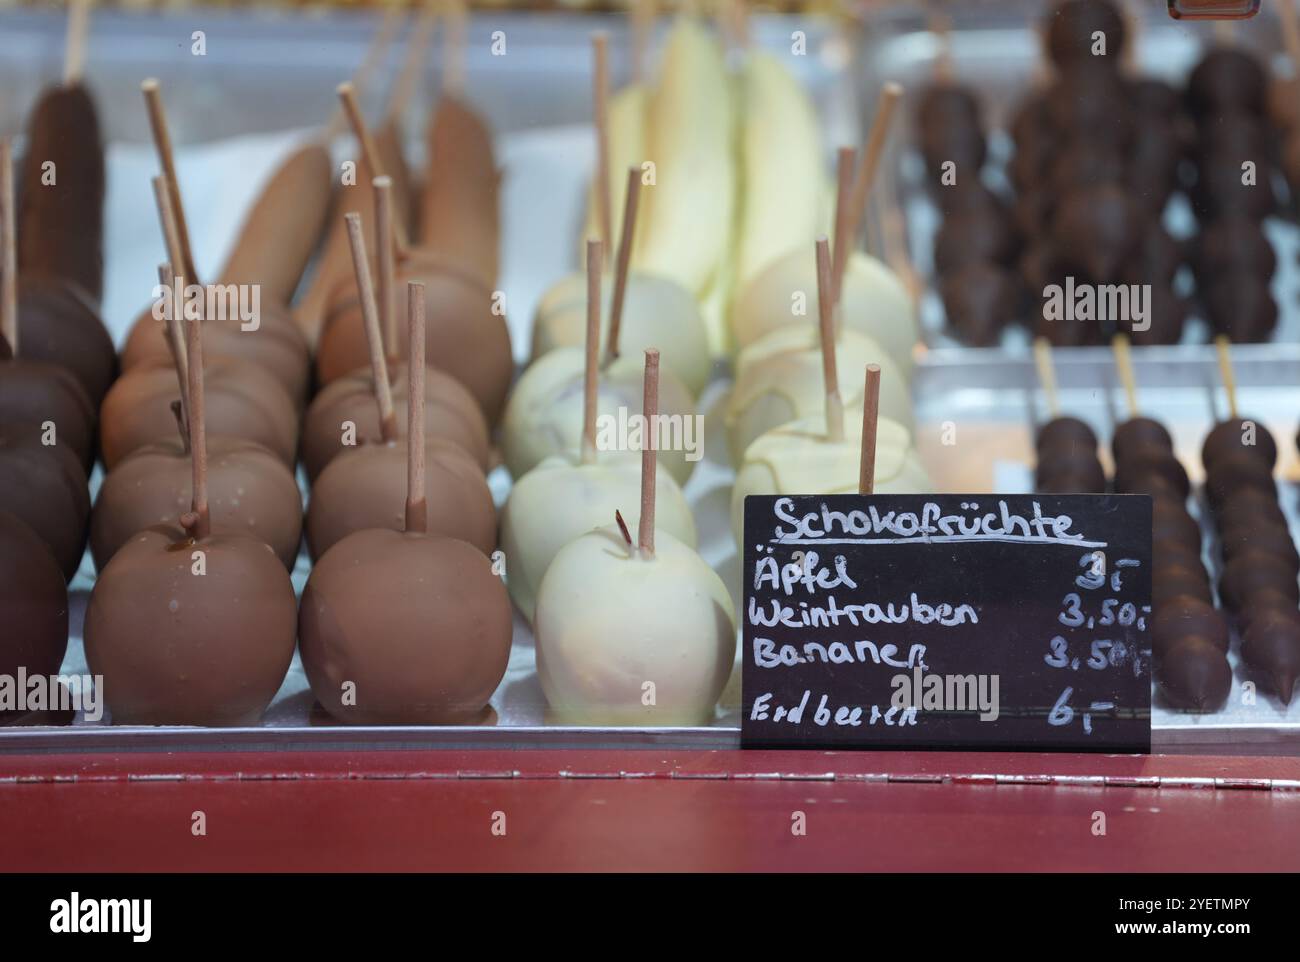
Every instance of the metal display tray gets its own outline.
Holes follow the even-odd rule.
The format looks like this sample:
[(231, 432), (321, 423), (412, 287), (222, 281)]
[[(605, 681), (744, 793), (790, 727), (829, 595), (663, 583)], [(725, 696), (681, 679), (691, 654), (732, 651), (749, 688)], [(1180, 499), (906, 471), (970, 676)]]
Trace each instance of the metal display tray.
[[(227, 67), (211, 85), (194, 82), (193, 66), (178, 56), (157, 61), (166, 39), (193, 24), (193, 12), (137, 19), (109, 12), (95, 16), (95, 33), (110, 38), (90, 58), (91, 77), (104, 103), (109, 140), (121, 150), (147, 150), (137, 82), (147, 72), (161, 76), (175, 117), (213, 117), (212, 129), (177, 122), (181, 175), (237, 131), (299, 128), (329, 113), (334, 85), (358, 60), (375, 23), (370, 15), (334, 14), (320, 20), (201, 11), (209, 37), (209, 66)], [(468, 69), (474, 99), (495, 126), (506, 175), (504, 277), (515, 345), (527, 345), (532, 306), (543, 287), (574, 266), (571, 255), (590, 158), (585, 67), (588, 31), (599, 21), (588, 17), (481, 14), (470, 24), (471, 43), (504, 22), (515, 56), (494, 63), (470, 53)], [(0, 727), (0, 751), (361, 749), (498, 746), (524, 747), (725, 748), (739, 744), (736, 677), (712, 726), (701, 728), (563, 728), (547, 726), (529, 629), (519, 622), (509, 669), (492, 701), (498, 723), (490, 728), (341, 727), (315, 714), (298, 659), (260, 726), (240, 729), (140, 728), (77, 722), (68, 727)], [(934, 347), (921, 358), (915, 381), (918, 447), (939, 491), (1027, 490), (1032, 423), (1038, 401), (1032, 365), (1014, 353)], [(872, 97), (868, 71), (852, 65), (848, 43), (824, 22), (761, 17), (753, 22), (756, 41), (776, 50), (795, 27), (807, 31), (813, 56), (790, 59), (816, 100), (829, 147), (857, 140), (861, 102)], [(1201, 436), (1213, 418), (1214, 362), (1195, 346), (1135, 352), (1144, 406), (1167, 421), (1193, 474)], [(739, 568), (727, 513), (732, 476), (726, 457), (720, 406), (729, 384), (721, 369), (704, 397), (706, 454), (685, 490), (699, 527), (702, 554), (738, 598)], [(1154, 750), (1271, 753), (1300, 751), (1300, 708), (1284, 714), (1273, 708), (1248, 718), (1180, 715), (1157, 707), (1153, 718)], [(53, 15), (3, 12), (0, 16), (0, 80), (16, 93), (0, 109), (24, 112), (42, 80), (56, 74), (63, 20)], [(1267, 422), (1286, 454), (1285, 476), (1294, 482), (1300, 471), (1290, 439), (1300, 407), (1300, 355), (1289, 358), (1243, 351), (1237, 357), (1243, 407)], [(1063, 407), (1093, 422), (1107, 438), (1121, 399), (1106, 351), (1078, 350), (1059, 357)], [(109, 240), (109, 268), (148, 276), (156, 257), (153, 218), (109, 219), (123, 232)], [(73, 585), (73, 638), (64, 671), (84, 671), (79, 627), (94, 573), (88, 558)], [(499, 469), (489, 480), (499, 504), (505, 499), (511, 480)], [(132, 314), (106, 318), (120, 337)], [(305, 556), (293, 575), (299, 591), (308, 571)], [(200, 205), (190, 222), (201, 231), (207, 214)], [(254, 95), (274, 79), (277, 98)], [(956, 445), (942, 443), (950, 426), (956, 427)], [(1283, 499), (1294, 508), (1294, 490)]]

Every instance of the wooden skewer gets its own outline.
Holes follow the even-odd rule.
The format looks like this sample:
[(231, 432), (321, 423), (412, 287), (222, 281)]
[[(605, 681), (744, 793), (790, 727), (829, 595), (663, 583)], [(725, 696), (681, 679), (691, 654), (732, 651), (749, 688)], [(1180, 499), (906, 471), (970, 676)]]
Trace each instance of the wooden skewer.
[(856, 150), (849, 146), (842, 146), (837, 151), (836, 180), (836, 198), (833, 231), (834, 240), (832, 251), (833, 256), (832, 287), (834, 304), (838, 305), (841, 299), (843, 275), (847, 262), (849, 249), (852, 244), (851, 232), (853, 219), (849, 209), (851, 198)]
[(1125, 391), (1128, 411), (1130, 417), (1136, 417), (1138, 413), (1138, 406), (1136, 380), (1132, 362), (1128, 335), (1120, 333), (1115, 335), (1112, 341), (1113, 350), (1118, 373)]
[[(402, 20), (403, 10), (398, 6), (387, 6), (380, 23), (360, 63), (352, 76), (352, 84), (355, 91), (364, 91), (369, 84), (371, 78), (395, 37)], [(342, 133), (347, 124), (346, 115), (341, 106), (336, 106), (326, 127), (324, 138), (327, 143)]]
[(160, 93), (160, 86), (157, 79), (149, 78), (141, 83), (152, 134), (162, 173), (167, 185), (179, 240), (181, 255), (179, 261), (173, 260), (173, 265), (189, 283), (200, 283), (193, 258), (187, 221), (185, 216), (174, 158), (173, 145)]
[(612, 199), (610, 195), (608, 108), (609, 91), (608, 36), (604, 31), (596, 31), (591, 34), (593, 57), (593, 120), (596, 145), (595, 172), (597, 214), (600, 231), (600, 238), (605, 250), (611, 249), (613, 244), (612, 215)]
[(1295, 5), (1295, 0), (1277, 0), (1277, 7), (1281, 23), (1284, 45), (1293, 69), (1293, 80), (1300, 82), (1300, 20), (1297, 16)]
[(1050, 342), (1044, 337), (1035, 337), (1033, 344), (1033, 352), (1039, 380), (1047, 402), (1050, 417), (1054, 419), (1059, 416), (1060, 409), (1058, 387)]
[(631, 58), (633, 83), (644, 84), (648, 78), (648, 67), (650, 40), (654, 25), (655, 13), (653, 0), (631, 0), (630, 7), (631, 31)]
[[(190, 452), (189, 426), (190, 422), (187, 345), (179, 308), (178, 298), (174, 296), (174, 276), (170, 263), (161, 263), (158, 268), (159, 283), (168, 298), (168, 306), (166, 312), (166, 338), (172, 357), (180, 394), (180, 413), (179, 422), (185, 454)], [(165, 197), (165, 187), (161, 194)]]
[(605, 364), (613, 363), (619, 356), (619, 346), (621, 327), (632, 248), (634, 240), (641, 178), (640, 169), (633, 165), (628, 171), (623, 218), (616, 264), (605, 356)]
[[(893, 81), (885, 84), (878, 99), (876, 114), (871, 127), (866, 145), (859, 158), (859, 166), (855, 176), (849, 207), (849, 238), (856, 238), (865, 212), (867, 200), (877, 172), (898, 102), (902, 95), (902, 87)], [(847, 262), (852, 239), (837, 256)], [(842, 277), (843, 269), (842, 265), (838, 270)]]
[(645, 370), (644, 377), (643, 412), (645, 427), (641, 456), (641, 499), (638, 538), (638, 549), (641, 556), (646, 559), (654, 558), (655, 548), (655, 513), (657, 457), (657, 429), (659, 378), (659, 351), (653, 348), (645, 350)]
[[(354, 135), (361, 150), (363, 160), (374, 178), (387, 177), (388, 173), (383, 163), (370, 131), (363, 117), (355, 95), (355, 91), (350, 81), (338, 85), (337, 92)], [(408, 240), (403, 223), (398, 219), (393, 222), (393, 231), (399, 257), (404, 258), (408, 250)]]
[(410, 104), (426, 66), (428, 50), (437, 20), (437, 13), (432, 3), (426, 0), (417, 16), (405, 59), (393, 88), (385, 114), (385, 119), (390, 122), (400, 122)]
[(825, 410), (828, 440), (841, 442), (844, 438), (843, 405), (839, 390), (836, 357), (836, 342), (834, 324), (834, 307), (831, 296), (831, 260), (828, 240), (823, 236), (816, 240), (816, 260), (818, 283), (819, 324), (825, 392)]
[(463, 0), (446, 0), (446, 22), (444, 30), (443, 65), (443, 93), (458, 97), (463, 92), (465, 77), (465, 48), (467, 28), (467, 12)]
[(345, 214), (345, 221), (360, 300), (364, 328), (370, 356), (375, 397), (378, 407), (382, 438), (385, 443), (396, 439), (398, 434), (383, 340), (360, 215), (354, 212)]
[(410, 346), (410, 367), (408, 393), (408, 489), (406, 507), (406, 531), (423, 533), (427, 531), (427, 506), (425, 492), (425, 433), (424, 429), (425, 401), (425, 284), (418, 282), (408, 282), (408, 314)]
[(860, 463), (859, 494), (869, 495), (874, 492), (874, 480), (876, 456), (877, 433), (879, 414), (879, 395), (881, 371), (877, 364), (866, 364)]
[(89, 0), (69, 0), (68, 22), (66, 27), (63, 84), (67, 86), (72, 86), (80, 82), (83, 76), (89, 17)]
[(16, 219), (12, 145), (8, 138), (0, 138), (0, 331), (8, 345), (13, 357), (19, 357), (19, 337), (17, 307)]
[(928, 29), (935, 35), (938, 49), (934, 67), (935, 79), (943, 83), (951, 82), (955, 73), (953, 63), (951, 35), (952, 27), (951, 17), (946, 13), (933, 8), (928, 17)]
[(174, 209), (171, 202), (171, 195), (164, 177), (156, 176), (151, 181), (168, 261), (173, 270), (173, 275), (168, 280), (168, 287), (172, 286), (175, 278), (179, 276), (182, 297), (189, 280), (183, 273), (183, 268), (176, 268), (183, 258), (183, 246), (180, 240)]
[(386, 175), (373, 178), (372, 185), (375, 195), (375, 212), (376, 218), (375, 241), (377, 246), (378, 302), (381, 332), (385, 349), (395, 356), (400, 356), (396, 320), (396, 253), (395, 218), (393, 213), (392, 182)]
[(1239, 414), (1235, 374), (1232, 363), (1230, 349), (1231, 345), (1227, 336), (1221, 334), (1216, 336), (1214, 340), (1220, 372), (1228, 402), (1229, 414), (1232, 419), (1237, 419)]
[(190, 514), (181, 521), (195, 541), (207, 538), (211, 530), (207, 483), (207, 460), (201, 319), (193, 318), (186, 321), (188, 340), (188, 389), (190, 408), (189, 428), (192, 470), (192, 502)]
[(585, 464), (595, 463), (596, 457), (596, 435), (599, 337), (600, 333), (602, 250), (600, 240), (589, 239), (586, 246), (587, 302), (583, 402), (583, 433), (581, 443), (581, 461)]

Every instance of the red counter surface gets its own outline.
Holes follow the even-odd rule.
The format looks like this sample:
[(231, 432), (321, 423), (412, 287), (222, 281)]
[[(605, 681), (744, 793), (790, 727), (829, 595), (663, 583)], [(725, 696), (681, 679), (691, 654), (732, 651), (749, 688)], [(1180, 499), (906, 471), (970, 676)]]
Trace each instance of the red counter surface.
[[(0, 870), (54, 870), (822, 870), (1271, 871), (1300, 869), (1300, 760), (1294, 758), (931, 753), (712, 751), (430, 751), (0, 755)], [(207, 835), (194, 836), (195, 812), (203, 812)], [(1105, 835), (1093, 834), (1098, 812), (1105, 816)]]

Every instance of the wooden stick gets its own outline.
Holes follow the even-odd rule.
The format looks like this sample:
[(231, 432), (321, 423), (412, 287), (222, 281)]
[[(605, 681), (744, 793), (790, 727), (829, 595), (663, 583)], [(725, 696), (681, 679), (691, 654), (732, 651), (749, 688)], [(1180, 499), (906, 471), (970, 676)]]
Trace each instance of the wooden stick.
[(180, 276), (182, 297), (188, 280), (183, 271), (183, 267), (177, 269), (183, 258), (183, 247), (180, 240), (175, 214), (168, 185), (163, 177), (157, 176), (151, 180), (168, 262), (174, 272), (167, 282), (169, 287), (173, 284), (175, 278)]
[(936, 80), (942, 83), (948, 83), (952, 81), (954, 73), (951, 38), (952, 24), (951, 18), (947, 13), (932, 9), (928, 17), (928, 28), (936, 37), (938, 49), (933, 72)]
[(159, 80), (150, 77), (141, 83), (156, 153), (167, 185), (180, 244), (181, 256), (179, 260), (173, 260), (173, 267), (179, 266), (181, 275), (190, 283), (199, 283), (191, 248), (188, 226), (181, 197), (170, 132), (161, 98)]
[(1059, 416), (1060, 411), (1058, 387), (1052, 355), (1051, 345), (1048, 339), (1040, 336), (1034, 339), (1033, 348), (1034, 356), (1038, 377), (1047, 402), (1050, 417), (1054, 419)]
[(1216, 336), (1214, 340), (1220, 372), (1228, 402), (1229, 414), (1232, 419), (1238, 418), (1238, 402), (1235, 375), (1232, 363), (1230, 349), (1230, 342), (1227, 336), (1221, 334)]
[(189, 362), (188, 371), (190, 411), (189, 427), (192, 469), (192, 502), (190, 515), (182, 519), (183, 526), (188, 529), (192, 538), (198, 541), (207, 538), (211, 531), (207, 484), (207, 459), (201, 322), (198, 318), (187, 320), (188, 347), (187, 351)]
[[(378, 27), (360, 63), (352, 75), (352, 84), (355, 91), (362, 92), (368, 86), (371, 78), (395, 37), (403, 18), (403, 9), (399, 6), (394, 5), (386, 7)], [(324, 138), (327, 143), (343, 132), (347, 122), (346, 114), (340, 106), (336, 106), (326, 127)]]
[(843, 145), (837, 151), (836, 180), (836, 198), (833, 231), (834, 240), (832, 252), (833, 256), (832, 283), (833, 301), (837, 306), (841, 299), (843, 275), (847, 263), (849, 250), (853, 244), (851, 232), (853, 219), (849, 210), (854, 176), (855, 148)]
[(631, 34), (631, 59), (632, 79), (635, 84), (645, 84), (648, 79), (649, 49), (654, 26), (655, 13), (653, 0), (631, 0), (630, 6)]
[(630, 269), (630, 262), (635, 233), (641, 178), (639, 167), (631, 166), (628, 170), (623, 218), (615, 271), (610, 316), (604, 363), (608, 365), (619, 358), (619, 344), (627, 281)]
[(646, 559), (653, 558), (655, 549), (655, 513), (657, 457), (657, 422), (659, 394), (659, 350), (651, 348), (645, 351), (644, 393), (642, 410), (645, 427), (641, 455), (641, 498), (638, 540), (639, 554)]
[(1300, 20), (1297, 16), (1295, 5), (1295, 0), (1277, 0), (1277, 8), (1281, 23), (1284, 45), (1293, 69), (1293, 79), (1300, 82)]
[(465, 77), (465, 51), (468, 15), (463, 0), (447, 0), (445, 13), (446, 23), (444, 28), (443, 69), (442, 85), (444, 95), (458, 96), (463, 92)]
[(378, 407), (382, 441), (393, 442), (398, 435), (384, 346), (360, 215), (352, 211), (344, 215), (360, 302), (365, 333), (370, 356), (375, 397)]
[(392, 180), (387, 175), (373, 178), (372, 185), (375, 195), (375, 240), (377, 247), (378, 293), (378, 307), (384, 348), (395, 357), (400, 356), (396, 317), (396, 255), (395, 218), (393, 213)]
[(581, 460), (585, 465), (596, 461), (596, 435), (598, 368), (598, 351), (600, 331), (602, 253), (601, 241), (589, 238), (586, 245), (587, 301), (583, 395), (583, 430), (581, 442)]
[(892, 123), (892, 119), (903, 91), (899, 83), (889, 82), (884, 85), (878, 99), (876, 112), (866, 144), (859, 158), (859, 165), (854, 182), (850, 205), (850, 238), (856, 238), (865, 213), (866, 205), (879, 165)]
[(432, 3), (426, 0), (415, 19), (415, 24), (404, 61), (390, 96), (385, 115), (387, 121), (399, 123), (409, 107), (427, 63), (427, 55), (437, 19), (437, 13)]
[(609, 140), (608, 117), (609, 81), (608, 56), (608, 34), (602, 30), (591, 34), (593, 57), (593, 121), (596, 144), (595, 172), (597, 215), (602, 245), (607, 250), (613, 248), (611, 200), (609, 183)]
[(177, 430), (182, 443), (182, 454), (186, 457), (192, 457), (192, 453), (187, 416), (184, 409), (184, 404), (182, 399), (171, 401), (169, 407), (173, 415)]
[(866, 364), (860, 461), (859, 494), (869, 495), (874, 492), (874, 480), (876, 457), (877, 431), (879, 415), (879, 395), (881, 371), (877, 364)]
[(427, 508), (425, 492), (425, 433), (424, 428), (425, 402), (425, 284), (418, 282), (408, 282), (408, 311), (410, 347), (410, 367), (408, 391), (408, 487), (406, 507), (406, 531), (423, 533), (427, 531)]
[[(374, 178), (387, 177), (387, 173), (370, 131), (365, 121), (356, 98), (354, 88), (350, 82), (345, 82), (338, 85), (337, 92), (354, 135), (360, 148), (364, 162)], [(403, 223), (398, 219), (393, 221), (393, 231), (399, 257), (405, 257), (408, 249), (408, 240)]]
[[(175, 278), (170, 263), (163, 263), (158, 266), (159, 283), (168, 293), (168, 307), (166, 311), (165, 328), (166, 340), (171, 353), (178, 383), (182, 416), (184, 449), (186, 453), (190, 452), (189, 429), (190, 424), (188, 357), (184, 328), (180, 317), (179, 298), (175, 296)], [(161, 195), (166, 196), (165, 187)]]
[(1120, 379), (1125, 391), (1128, 411), (1130, 417), (1135, 417), (1138, 413), (1137, 391), (1136, 382), (1131, 355), (1129, 337), (1123, 333), (1114, 335), (1112, 344), (1115, 361)]
[[(1124, 0), (1120, 11), (1125, 25), (1125, 46), (1122, 57), (1122, 63), (1126, 70), (1133, 74), (1139, 73), (1141, 69), (1140, 47), (1142, 31), (1144, 26), (1143, 16), (1133, 0)], [(1281, 0), (1283, 6), (1291, 0)]]
[(0, 331), (8, 345), (14, 358), (19, 357), (19, 339), (17, 299), (16, 219), (12, 145), (8, 138), (0, 138)]
[(89, 16), (89, 0), (69, 0), (69, 11), (66, 29), (63, 82), (64, 86), (71, 86), (80, 82), (83, 76)]
[(831, 294), (831, 260), (828, 240), (823, 236), (816, 240), (816, 259), (818, 282), (819, 325), (822, 355), (825, 392), (825, 409), (828, 438), (832, 441), (842, 441), (844, 437), (843, 405), (839, 390), (836, 357), (836, 343), (834, 323), (834, 307)]

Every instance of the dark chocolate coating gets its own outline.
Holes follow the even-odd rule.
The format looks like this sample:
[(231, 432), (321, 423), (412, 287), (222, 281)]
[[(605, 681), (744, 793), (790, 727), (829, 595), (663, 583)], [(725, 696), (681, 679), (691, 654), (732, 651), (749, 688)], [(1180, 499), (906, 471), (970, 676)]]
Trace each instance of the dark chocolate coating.
[(19, 440), (42, 442), (45, 432), (43, 424), (53, 422), (56, 443), (68, 446), (88, 473), (94, 461), (95, 407), (75, 378), (62, 366), (22, 359), (20, 342), (20, 357), (0, 364), (0, 424), (10, 436)]
[(1185, 636), (1165, 652), (1156, 669), (1157, 679), (1165, 696), (1174, 707), (1197, 712), (1214, 712), (1222, 707), (1231, 691), (1232, 672), (1224, 654), (1213, 642), (1197, 635), (1191, 634)]
[(1238, 553), (1225, 564), (1219, 583), (1219, 590), (1224, 606), (1233, 611), (1240, 611), (1247, 605), (1254, 592), (1265, 589), (1275, 590), (1300, 605), (1300, 591), (1295, 572), (1285, 561), (1258, 551), (1249, 550)]
[(1117, 463), (1153, 454), (1164, 454), (1173, 457), (1173, 440), (1167, 429), (1160, 422), (1148, 417), (1139, 416), (1130, 418), (1117, 426), (1112, 439), (1112, 452)]
[(945, 218), (935, 238), (934, 262), (937, 270), (942, 276), (971, 264), (982, 261), (1007, 266), (1013, 262), (1018, 251), (1018, 238), (1007, 214), (997, 209), (989, 209), (984, 211), (953, 215)]
[(1300, 676), (1300, 619), (1277, 616), (1257, 620), (1246, 633), (1241, 648), (1243, 658), (1250, 667), (1266, 677), (1274, 693), (1286, 704), (1290, 703), (1297, 680)]
[(1177, 459), (1160, 450), (1148, 450), (1137, 455), (1119, 460), (1116, 467), (1115, 482), (1116, 491), (1120, 493), (1150, 493), (1150, 487), (1144, 479), (1153, 475), (1166, 482), (1180, 500), (1185, 500), (1190, 492), (1190, 482), (1185, 470)]
[(1204, 578), (1207, 584), (1209, 580), (1208, 572), (1204, 564), (1200, 551), (1180, 542), (1166, 538), (1153, 540), (1152, 552), (1153, 566), (1161, 569), (1180, 568), (1199, 575)]
[(1040, 453), (1044, 451), (1062, 447), (1080, 448), (1095, 455), (1098, 445), (1098, 439), (1092, 428), (1082, 420), (1071, 416), (1059, 416), (1042, 425), (1037, 434), (1034, 444)]
[(1262, 422), (1253, 419), (1231, 418), (1220, 422), (1209, 432), (1203, 444), (1201, 454), (1204, 465), (1209, 469), (1220, 460), (1234, 454), (1241, 453), (1259, 458), (1270, 470), (1276, 465), (1278, 450), (1275, 440)]
[(1022, 292), (1016, 278), (1011, 272), (985, 262), (975, 262), (942, 279), (941, 290), (950, 329), (963, 343), (973, 346), (991, 346), (997, 344), (1002, 330), (1018, 315)]
[(1151, 624), (1151, 638), (1154, 652), (1157, 658), (1174, 649), (1183, 638), (1193, 635), (1207, 640), (1226, 655), (1229, 649), (1230, 637), (1229, 627), (1226, 619), (1217, 609), (1201, 600), (1191, 597), (1175, 597), (1161, 605), (1155, 612)]
[[(1137, 318), (1123, 319), (1116, 322), (1117, 329), (1128, 333), (1133, 344), (1137, 346), (1177, 344), (1181, 341), (1190, 311), (1188, 302), (1168, 287), (1152, 286), (1149, 307), (1149, 326), (1144, 330), (1136, 330)], [(1144, 283), (1139, 280), (1132, 283)]]
[(1237, 46), (1218, 46), (1208, 52), (1193, 69), (1188, 79), (1188, 101), (1193, 113), (1201, 117), (1219, 112), (1238, 112), (1261, 116), (1265, 111), (1267, 96), (1267, 76), (1265, 70), (1254, 55)]
[[(373, 527), (404, 531), (405, 521), (407, 447), (404, 441), (362, 446), (335, 457), (315, 480), (306, 520), (306, 535), (312, 558), (319, 559), (328, 549), (351, 533)], [(491, 553), (496, 544), (497, 520), (491, 492), (478, 464), (460, 447), (446, 440), (426, 443), (426, 492), (429, 532), (467, 541), (486, 555)]]
[[(298, 610), (290, 577), (269, 546), (244, 535), (216, 534), (195, 543), (178, 527), (159, 525), (133, 535), (99, 574), (87, 607), (84, 629), (85, 652), (90, 672), (104, 675), (103, 697), (115, 724), (232, 726), (256, 724), (285, 678), (293, 655)], [(195, 574), (195, 552), (202, 552), (205, 574)]]
[(64, 445), (45, 446), (35, 441), (13, 439), (0, 430), (0, 505), (24, 522), (42, 539), (53, 554), (67, 582), (72, 580), (84, 553), (90, 505), (86, 476), (75, 454)]
[(1255, 184), (1243, 183), (1243, 162), (1256, 159), (1237, 151), (1220, 150), (1202, 157), (1196, 168), (1196, 182), (1189, 194), (1195, 212), (1202, 223), (1234, 215), (1249, 217), (1259, 220), (1268, 216), (1278, 207), (1268, 169), (1258, 169)]
[(117, 354), (112, 340), (89, 300), (79, 289), (55, 278), (23, 277), (20, 282), (18, 300), (19, 339), (22, 356), (28, 360), (43, 361), (64, 367), (73, 375), (97, 409), (117, 373)]
[(1184, 261), (1184, 247), (1158, 222), (1151, 222), (1142, 230), (1130, 261), (1123, 266), (1122, 275), (1128, 283), (1149, 284), (1154, 287), (1168, 288)]
[[(318, 703), (342, 722), (368, 724), (421, 724), (460, 723), (478, 720), (505, 673), (511, 648), (513, 617), (510, 601), (488, 558), (468, 543), (450, 538), (369, 528), (346, 537), (316, 562), (304, 590), (299, 621), (300, 648), (304, 668)], [(344, 684), (351, 681), (356, 698), (344, 701)]]
[(1220, 526), (1219, 537), (1222, 551), (1225, 561), (1230, 560), (1240, 554), (1255, 551), (1272, 556), (1287, 564), (1296, 574), (1300, 576), (1300, 554), (1285, 525), (1260, 520), (1256, 522), (1230, 526)]
[(1213, 597), (1208, 581), (1203, 575), (1203, 568), (1199, 570), (1191, 568), (1174, 565), (1152, 570), (1152, 603), (1157, 607), (1166, 601), (1179, 595), (1188, 595), (1209, 604), (1213, 604)]
[(917, 107), (917, 118), (919, 126), (923, 128), (933, 127), (942, 129), (954, 123), (973, 123), (977, 128), (982, 127), (981, 108), (977, 95), (970, 87), (954, 83), (939, 82), (929, 85), (922, 91)]
[(1300, 619), (1300, 612), (1293, 600), (1283, 591), (1269, 588), (1265, 588), (1252, 593), (1250, 601), (1250, 605), (1235, 615), (1240, 635), (1245, 635), (1254, 624), (1275, 619), (1292, 620)]
[(1123, 188), (1111, 184), (1073, 191), (1063, 198), (1052, 221), (1052, 237), (1055, 248), (1065, 264), (1076, 273), (1096, 284), (1112, 283), (1118, 279), (1122, 268), (1131, 260), (1144, 232), (1142, 214)]
[(1101, 484), (1098, 483), (1098, 475), (1091, 472), (1067, 472), (1045, 475), (1037, 487), (1039, 493), (1050, 494), (1106, 493), (1104, 474), (1101, 475)]
[[(16, 517), (5, 510), (0, 510), (0, 626), (0, 673), (15, 679), (20, 667), (29, 675), (55, 675), (61, 666), (68, 643), (68, 597), (65, 581), (53, 556), (38, 535)], [(0, 712), (0, 724), (15, 720), (16, 713)]]
[[(1065, 67), (1092, 59), (1118, 66), (1126, 39), (1126, 31), (1124, 18), (1114, 4), (1106, 0), (1065, 0), (1053, 7), (1046, 16), (1047, 46), (1050, 57), (1059, 67)], [(1099, 31), (1105, 34), (1105, 57), (1095, 57), (1093, 53), (1093, 34)]]
[(1234, 343), (1258, 343), (1270, 340), (1277, 325), (1278, 306), (1272, 295), (1269, 280), (1240, 270), (1221, 273), (1208, 288), (1201, 291), (1206, 316), (1216, 334), (1224, 334)]
[(1095, 454), (1081, 449), (1050, 449), (1041, 456), (1036, 469), (1035, 480), (1037, 489), (1044, 492), (1061, 490), (1065, 477), (1077, 486), (1075, 490), (1081, 493), (1105, 491), (1106, 485), (1105, 472)]
[(1072, 190), (1119, 183), (1123, 180), (1127, 166), (1125, 154), (1121, 147), (1105, 141), (1096, 143), (1084, 142), (1061, 151), (1051, 161), (1048, 175), (1051, 189), (1060, 195)]
[[(19, 170), (18, 267), (19, 277), (59, 279), (77, 285), (96, 306), (102, 298), (104, 214), (106, 175), (104, 149), (94, 102), (84, 84), (49, 86), (31, 110), (27, 131), (27, 147)], [(53, 163), (54, 184), (43, 183), (45, 162)]]
[(1225, 530), (1240, 526), (1254, 526), (1258, 524), (1271, 524), (1285, 529), (1287, 523), (1275, 491), (1259, 488), (1246, 488), (1233, 494), (1229, 499), (1217, 506), (1215, 518), (1220, 529)]
[(1157, 497), (1153, 502), (1153, 539), (1174, 541), (1199, 554), (1202, 540), (1200, 526), (1187, 510), (1183, 503)]
[(1067, 149), (1074, 149), (1085, 139), (1092, 145), (1103, 143), (1114, 145), (1127, 153), (1137, 128), (1137, 119), (1130, 108), (1126, 85), (1107, 58), (1090, 57), (1062, 72), (1047, 89), (1047, 105), (1053, 131), (1057, 139), (1056, 148), (1060, 150), (1062, 140), (1076, 141)]
[(1262, 278), (1271, 278), (1276, 268), (1276, 256), (1272, 245), (1257, 220), (1240, 216), (1229, 216), (1203, 225), (1196, 239), (1196, 253), (1194, 265), (1201, 283), (1211, 285), (1221, 272), (1238, 270), (1256, 274)]
[(1206, 494), (1215, 510), (1245, 490), (1254, 490), (1265, 496), (1276, 496), (1276, 486), (1270, 469), (1257, 457), (1242, 453), (1235, 453), (1218, 458), (1207, 471), (1206, 484)]

